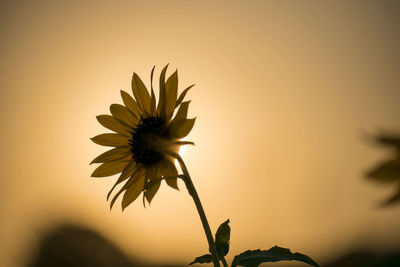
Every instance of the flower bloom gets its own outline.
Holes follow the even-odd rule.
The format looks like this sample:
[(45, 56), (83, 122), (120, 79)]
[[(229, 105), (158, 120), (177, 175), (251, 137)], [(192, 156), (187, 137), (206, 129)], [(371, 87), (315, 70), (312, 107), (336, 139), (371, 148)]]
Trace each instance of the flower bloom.
[(133, 98), (126, 92), (121, 90), (121, 94), (124, 105), (118, 104), (111, 104), (110, 109), (111, 115), (100, 115), (96, 117), (100, 124), (115, 133), (104, 133), (90, 139), (95, 143), (104, 146), (115, 147), (93, 159), (92, 163), (102, 163), (93, 172), (92, 177), (105, 177), (120, 173), (120, 176), (108, 194), (107, 201), (115, 187), (120, 183), (125, 182), (121, 189), (115, 194), (110, 203), (111, 209), (117, 199), (123, 192), (122, 206), (123, 210), (135, 200), (143, 191), (143, 204), (145, 204), (145, 199), (150, 203), (160, 187), (161, 180), (165, 180), (170, 187), (178, 189), (177, 183), (178, 173), (174, 163), (174, 153), (178, 153), (180, 145), (193, 144), (192, 142), (181, 141), (181, 139), (188, 135), (194, 125), (195, 119), (187, 119), (188, 108), (190, 101), (183, 101), (186, 94), (193, 85), (186, 88), (177, 98), (178, 86), (178, 75), (176, 70), (165, 82), (165, 77), (168, 65), (160, 73), (159, 100), (157, 105), (152, 83), (154, 68), (151, 73), (151, 90), (150, 94), (139, 76), (134, 72), (132, 79), (132, 88)]

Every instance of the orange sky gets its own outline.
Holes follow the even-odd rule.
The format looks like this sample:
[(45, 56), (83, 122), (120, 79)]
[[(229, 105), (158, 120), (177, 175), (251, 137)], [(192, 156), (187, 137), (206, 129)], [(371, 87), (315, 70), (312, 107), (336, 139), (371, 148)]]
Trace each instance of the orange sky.
[(193, 203), (182, 184), (180, 193), (163, 185), (149, 209), (144, 209), (139, 201), (122, 213), (118, 208), (110, 212), (105, 197), (116, 178), (96, 179), (89, 177), (93, 169), (88, 163), (103, 150), (88, 139), (105, 131), (95, 120), (96, 115), (107, 113), (110, 103), (121, 103), (119, 89), (129, 90), (132, 71), (137, 72), (149, 86), (150, 69), (156, 64), (156, 77), (167, 62), (171, 71), (178, 67), (180, 90), (191, 84), (197, 84), (186, 97), (193, 100), (188, 114), (198, 119), (188, 139), (197, 144), (187, 149), (184, 157), (199, 193), (213, 229), (228, 218), (232, 221), (232, 240), (229, 261), (238, 253), (251, 248), (269, 248), (275, 244), (308, 254), (318, 261), (323, 261), (354, 248), (363, 247), (376, 251), (400, 247), (400, 207), (377, 209), (377, 203), (388, 196), (393, 188), (377, 186), (363, 178), (364, 172), (388, 155), (384, 150), (372, 146), (362, 139), (364, 133), (387, 129), (400, 131), (398, 100), (400, 96), (400, 37), (398, 33), (400, 5), (395, 1), (347, 1), (343, 2), (295, 1), (198, 1), (95, 2), (43, 1), (28, 2), (2, 1), (0, 5), (0, 28), (2, 39), (0, 47), (0, 124), (1, 166), (0, 193), (0, 266), (22, 266), (42, 232), (63, 221), (80, 223), (99, 231), (127, 251), (158, 262), (190, 261), (193, 257), (207, 252), (207, 243)]

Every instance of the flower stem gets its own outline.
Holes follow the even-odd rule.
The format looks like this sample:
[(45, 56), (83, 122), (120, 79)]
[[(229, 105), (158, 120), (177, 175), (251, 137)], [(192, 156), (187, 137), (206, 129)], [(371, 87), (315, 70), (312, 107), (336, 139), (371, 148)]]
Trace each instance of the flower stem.
[(221, 258), (220, 258), (224, 266), (224, 267), (228, 267), (228, 265), (224, 257), (222, 255)]
[(176, 154), (175, 157), (178, 161), (180, 165), (184, 175), (183, 179), (190, 195), (191, 195), (194, 201), (202, 223), (207, 239), (209, 245), (209, 249), (212, 256), (214, 267), (220, 267), (218, 256), (216, 249), (216, 248), (212, 234), (203, 208), (199, 197), (190, 176), (186, 166), (183, 160), (179, 154)]

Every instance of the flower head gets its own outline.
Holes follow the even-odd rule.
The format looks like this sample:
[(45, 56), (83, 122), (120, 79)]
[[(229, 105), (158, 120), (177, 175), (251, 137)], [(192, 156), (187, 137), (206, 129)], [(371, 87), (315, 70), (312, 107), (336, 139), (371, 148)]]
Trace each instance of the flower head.
[(167, 184), (173, 188), (178, 189), (177, 183), (178, 173), (174, 163), (173, 155), (178, 152), (180, 146), (193, 143), (180, 140), (190, 133), (196, 118), (188, 119), (187, 114), (190, 101), (183, 102), (185, 95), (193, 85), (186, 88), (177, 98), (178, 84), (177, 70), (165, 81), (165, 77), (168, 65), (160, 73), (159, 100), (157, 105), (152, 83), (154, 66), (151, 73), (151, 94), (136, 73), (133, 74), (132, 85), (133, 98), (126, 92), (121, 90), (121, 94), (124, 105), (114, 104), (110, 106), (111, 115), (100, 115), (96, 117), (100, 124), (115, 133), (104, 133), (90, 139), (98, 145), (115, 147), (97, 157), (90, 163), (102, 163), (93, 172), (92, 177), (105, 177), (120, 173), (120, 176), (108, 194), (107, 201), (115, 187), (120, 183), (125, 182), (121, 189), (115, 194), (110, 203), (111, 209), (119, 195), (124, 193), (122, 201), (122, 209), (124, 209), (134, 201), (143, 191), (143, 201), (145, 205), (145, 198), (150, 203), (160, 187), (161, 180), (165, 180)]

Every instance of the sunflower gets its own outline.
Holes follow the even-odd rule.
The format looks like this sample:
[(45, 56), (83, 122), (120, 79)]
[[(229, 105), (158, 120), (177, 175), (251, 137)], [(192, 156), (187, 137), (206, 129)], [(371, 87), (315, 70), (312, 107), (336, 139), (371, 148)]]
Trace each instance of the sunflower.
[(153, 80), (154, 66), (150, 74), (151, 90), (150, 94), (138, 75), (133, 72), (132, 83), (132, 91), (134, 98), (126, 92), (121, 90), (121, 95), (124, 105), (118, 104), (111, 104), (110, 109), (111, 115), (100, 115), (96, 117), (100, 124), (115, 133), (104, 133), (91, 138), (94, 143), (104, 146), (115, 147), (93, 159), (92, 163), (102, 163), (93, 172), (92, 177), (106, 177), (121, 173), (118, 179), (107, 195), (107, 201), (117, 185), (125, 181), (125, 183), (112, 199), (110, 205), (110, 210), (119, 196), (123, 193), (122, 206), (122, 211), (143, 193), (143, 205), (146, 200), (150, 203), (159, 189), (162, 179), (171, 187), (178, 190), (177, 180), (180, 176), (174, 164), (174, 156), (179, 150), (179, 146), (194, 143), (180, 140), (189, 134), (195, 122), (195, 118), (187, 119), (188, 108), (190, 101), (182, 101), (192, 85), (187, 88), (177, 98), (178, 86), (178, 75), (176, 70), (165, 82), (165, 77), (168, 65), (161, 70), (159, 86), (159, 100), (157, 106), (153, 86)]

